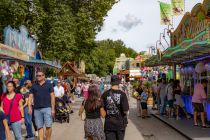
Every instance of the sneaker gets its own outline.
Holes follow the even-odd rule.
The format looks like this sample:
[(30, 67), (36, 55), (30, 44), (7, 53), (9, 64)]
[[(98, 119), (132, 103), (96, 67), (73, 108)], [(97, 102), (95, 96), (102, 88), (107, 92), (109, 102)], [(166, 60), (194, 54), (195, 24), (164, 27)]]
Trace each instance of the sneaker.
[(187, 115), (187, 119), (190, 119), (192, 117), (189, 115)]
[(33, 136), (29, 137), (31, 136), (26, 136), (25, 139), (27, 140), (34, 139), (34, 137)]
[(38, 137), (38, 131), (35, 131), (35, 137)]

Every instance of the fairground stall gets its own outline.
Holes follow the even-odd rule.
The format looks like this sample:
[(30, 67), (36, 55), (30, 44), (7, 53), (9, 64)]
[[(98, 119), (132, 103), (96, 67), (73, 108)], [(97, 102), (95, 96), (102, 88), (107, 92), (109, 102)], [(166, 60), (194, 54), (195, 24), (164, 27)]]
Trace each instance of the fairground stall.
[[(171, 35), (171, 47), (169, 48), (163, 53), (162, 62), (166, 62), (174, 65), (180, 67), (179, 71), (181, 75), (180, 80), (182, 88), (184, 92), (183, 99), (185, 103), (187, 112), (193, 114), (192, 99), (193, 90), (195, 84), (200, 82), (203, 79), (207, 79), (209, 82), (207, 90), (208, 96), (210, 100), (210, 0), (205, 0), (202, 4), (200, 3), (194, 6), (194, 7), (190, 13), (189, 12), (185, 14), (181, 22), (175, 31)], [(208, 119), (210, 122), (210, 104), (206, 102), (205, 108), (207, 113)]]
[(25, 26), (21, 26), (20, 25), (19, 30), (14, 29), (9, 26), (4, 29), (4, 44), (0, 44), (0, 78), (4, 88), (3, 88), (5, 91), (5, 85), (6, 81), (13, 79), (11, 78), (16, 78), (20, 80), (21, 84), (26, 80), (34, 80), (36, 71), (41, 69), (44, 70), (51, 68), (59, 69), (61, 67), (59, 62), (54, 62), (50, 61), (42, 60), (41, 53), (37, 49), (36, 41), (31, 37), (29, 37), (28, 32)]

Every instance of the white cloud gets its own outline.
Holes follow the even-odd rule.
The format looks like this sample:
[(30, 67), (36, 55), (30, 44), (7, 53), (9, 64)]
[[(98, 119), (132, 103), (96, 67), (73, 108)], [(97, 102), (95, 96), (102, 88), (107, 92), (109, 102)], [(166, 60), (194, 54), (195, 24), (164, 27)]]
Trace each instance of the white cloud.
[(118, 21), (118, 25), (119, 25), (128, 31), (129, 30), (130, 30), (135, 27), (139, 25), (139, 24), (143, 24), (141, 20), (141, 19), (138, 18), (133, 15), (129, 14), (128, 13), (125, 17), (125, 19), (123, 20)]

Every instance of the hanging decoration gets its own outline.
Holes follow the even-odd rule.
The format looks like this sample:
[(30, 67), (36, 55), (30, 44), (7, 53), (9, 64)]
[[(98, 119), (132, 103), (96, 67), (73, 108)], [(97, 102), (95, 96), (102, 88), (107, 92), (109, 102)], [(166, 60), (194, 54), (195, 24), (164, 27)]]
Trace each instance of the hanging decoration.
[(203, 62), (200, 62), (196, 65), (195, 70), (196, 72), (200, 74), (204, 72), (206, 70)]
[(185, 11), (185, 0), (171, 0), (172, 10), (173, 17), (174, 16), (184, 15)]
[(163, 3), (165, 2), (160, 2), (160, 13), (161, 21), (161, 25), (168, 25), (172, 23), (172, 13), (171, 4)]

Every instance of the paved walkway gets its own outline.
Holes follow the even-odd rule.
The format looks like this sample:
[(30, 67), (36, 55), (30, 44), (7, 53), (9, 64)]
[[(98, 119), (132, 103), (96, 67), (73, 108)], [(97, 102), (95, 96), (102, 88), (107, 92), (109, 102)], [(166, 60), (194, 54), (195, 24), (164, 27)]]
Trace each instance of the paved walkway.
[[(74, 113), (75, 114), (71, 115), (71, 119), (69, 124), (67, 123), (59, 124), (61, 123), (55, 123), (53, 127), (53, 140), (84, 140), (84, 122), (80, 120), (79, 115), (78, 117), (78, 112), (80, 104), (81, 104), (81, 100), (77, 100), (75, 104), (73, 105), (74, 111)], [(126, 135), (125, 140), (144, 140), (143, 136), (130, 119), (129, 118), (129, 123), (128, 127), (126, 131)]]
[[(154, 117), (152, 117), (149, 119), (142, 119), (138, 117), (137, 118), (136, 111), (136, 100), (135, 100), (131, 98), (130, 103), (130, 108), (129, 123), (126, 132), (125, 140), (186, 140), (186, 138), (184, 137), (164, 123), (163, 123)], [(73, 105), (74, 113), (75, 114), (71, 115), (70, 123), (54, 123), (53, 126), (53, 135), (52, 140), (84, 140), (84, 122), (80, 120), (80, 118), (78, 115), (78, 111), (82, 101), (82, 99), (76, 99), (76, 101)]]
[(189, 138), (187, 139), (198, 140), (210, 140), (210, 129), (208, 128), (205, 129), (200, 127), (194, 127), (193, 124), (193, 119), (190, 119), (190, 120), (182, 118), (181, 120), (172, 119), (168, 119), (165, 117), (159, 116), (161, 115), (156, 115), (156, 113), (154, 110), (152, 113), (154, 116), (168, 125), (173, 128), (187, 137)]

